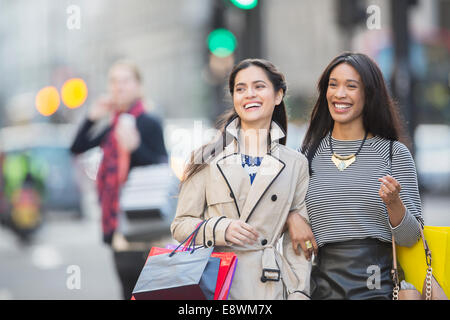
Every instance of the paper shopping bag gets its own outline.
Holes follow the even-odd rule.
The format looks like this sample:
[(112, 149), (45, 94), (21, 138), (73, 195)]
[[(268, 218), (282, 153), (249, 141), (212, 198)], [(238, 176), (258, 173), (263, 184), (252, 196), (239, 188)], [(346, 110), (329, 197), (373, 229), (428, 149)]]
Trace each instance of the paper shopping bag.
[[(228, 296), (229, 288), (230, 290), (232, 280), (237, 262), (237, 258), (235, 253), (231, 252), (215, 252), (211, 255), (214, 257), (220, 257), (221, 261), (220, 268), (218, 276), (217, 285), (214, 297), (214, 300), (226, 300)], [(228, 277), (228, 285), (226, 281)]]
[(150, 254), (133, 291), (133, 295), (136, 300), (200, 300), (213, 299), (216, 285), (220, 262), (220, 259), (210, 257), (214, 248), (204, 248), (181, 252), (174, 252), (152, 255), (158, 250), (154, 250)]
[(238, 260), (236, 256), (232, 261), (226, 277), (224, 281), (221, 289), (216, 300), (227, 300), (231, 287), (235, 272)]
[[(231, 252), (213, 252), (211, 256), (216, 258), (220, 258), (220, 263), (219, 272), (217, 278), (217, 283), (214, 296), (214, 300), (227, 300), (228, 294), (231, 287), (232, 281), (236, 267), (237, 263), (237, 258), (235, 253)], [(177, 245), (170, 244), (166, 246), (166, 249), (156, 248), (152, 248), (156, 254), (158, 252), (163, 253), (168, 252), (177, 248)], [(180, 251), (187, 250), (191, 250), (186, 247), (179, 247)]]

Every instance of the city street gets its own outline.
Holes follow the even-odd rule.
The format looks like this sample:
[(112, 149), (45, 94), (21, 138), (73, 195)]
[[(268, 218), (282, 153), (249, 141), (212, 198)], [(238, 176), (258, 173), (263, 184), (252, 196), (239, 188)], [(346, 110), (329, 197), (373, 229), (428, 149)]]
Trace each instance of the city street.
[[(315, 238), (298, 216), (293, 214), (292, 239), (300, 239), (307, 258), (318, 242), (321, 261), (326, 261), (327, 244), (354, 239), (356, 248), (348, 257), (340, 253), (332, 263), (316, 264), (335, 268), (336, 277), (322, 270), (336, 284), (313, 286), (312, 298), (377, 299), (379, 291), (358, 293), (370, 283), (358, 276), (367, 271), (375, 255), (365, 243), (363, 238), (390, 236), (389, 217), (395, 226), (403, 211), (398, 196), (414, 215), (421, 204), (425, 226), (450, 226), (450, 14), (450, 0), (328, 0), (318, 1), (296, 0), (112, 1), (0, 0), (0, 300), (129, 300), (150, 249), (175, 244), (169, 227), (180, 242), (196, 230), (206, 247), (233, 244), (238, 264), (222, 261), (217, 276), (204, 268), (217, 266), (217, 260), (201, 264), (180, 255), (159, 269), (150, 266), (150, 286), (161, 280), (188, 279), (191, 271), (205, 276), (209, 292), (235, 300), (305, 298), (303, 267), (310, 268), (306, 259), (284, 249), (286, 262), (273, 249), (283, 250), (279, 232), (290, 209), (303, 210), (303, 192), (308, 187), (308, 213), (314, 225)], [(146, 291), (165, 290), (170, 297), (193, 298), (193, 291), (173, 282)], [(434, 245), (445, 240), (435, 240), (432, 245), (435, 277), (450, 277), (446, 269), (441, 275), (439, 258), (448, 262), (450, 252), (440, 255)], [(303, 161), (284, 146), (307, 155), (310, 172), (318, 172), (307, 181)], [(412, 230), (413, 241), (420, 234), (413, 217), (396, 230)], [(377, 262), (380, 272), (390, 268), (390, 259)], [(388, 172), (398, 181), (388, 178), (375, 180)], [(238, 246), (256, 241), (240, 253)], [(355, 266), (345, 267), (349, 261), (359, 261)], [(442, 286), (449, 297), (450, 291), (444, 281)], [(178, 262), (188, 270), (179, 271)], [(203, 225), (192, 226), (204, 218)], [(294, 275), (300, 281), (288, 281)]]
[[(101, 242), (100, 227), (99, 220), (93, 215), (80, 220), (66, 218), (59, 218), (46, 221), (46, 223), (37, 235), (36, 240), (29, 246), (24, 246), (20, 244), (14, 234), (2, 227), (0, 231), (0, 299), (121, 299), (120, 289), (113, 263), (111, 250)], [(450, 217), (448, 209), (450, 205), (450, 198), (442, 196), (424, 196), (422, 201), (424, 206), (424, 216), (427, 225), (450, 226)], [(70, 289), (71, 266), (78, 266), (80, 273), (80, 288)]]
[[(91, 218), (80, 220), (57, 219), (46, 222), (31, 245), (27, 246), (20, 244), (15, 235), (5, 228), (0, 228), (0, 299), (120, 299), (120, 289), (113, 263), (112, 251), (101, 242), (100, 222)], [(73, 271), (70, 266), (78, 266), (80, 273), (80, 288), (69, 289), (67, 283)]]

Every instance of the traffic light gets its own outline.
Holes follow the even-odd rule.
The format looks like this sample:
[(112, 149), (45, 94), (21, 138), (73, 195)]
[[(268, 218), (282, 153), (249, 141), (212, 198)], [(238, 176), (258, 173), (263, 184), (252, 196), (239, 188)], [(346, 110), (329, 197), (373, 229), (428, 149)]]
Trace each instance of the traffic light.
[(227, 29), (223, 28), (218, 28), (209, 33), (207, 40), (209, 49), (211, 53), (218, 57), (223, 58), (233, 54), (236, 48), (237, 44), (236, 38), (232, 32)]
[(352, 29), (359, 24), (364, 22), (366, 18), (365, 4), (359, 0), (340, 0), (336, 2), (337, 8), (336, 12), (337, 14), (337, 22), (342, 28), (347, 29)]
[(248, 10), (255, 8), (258, 4), (258, 0), (230, 0), (232, 4), (241, 9)]

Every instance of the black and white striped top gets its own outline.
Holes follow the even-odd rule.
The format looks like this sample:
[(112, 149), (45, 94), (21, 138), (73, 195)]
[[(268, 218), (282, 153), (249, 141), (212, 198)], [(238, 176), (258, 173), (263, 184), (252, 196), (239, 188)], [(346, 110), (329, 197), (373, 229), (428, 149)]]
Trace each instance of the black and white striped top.
[[(393, 144), (392, 173), (389, 157), (390, 141), (377, 136), (366, 140), (354, 163), (341, 172), (332, 161), (329, 143), (329, 134), (320, 143), (312, 162), (312, 172), (306, 197), (306, 205), (314, 236), (319, 246), (329, 243), (355, 239), (374, 238), (387, 242), (391, 242), (393, 231), (397, 244), (407, 246), (414, 244), (420, 237), (419, 228), (419, 222), (423, 227), (423, 220), (421, 210), (421, 202), (418, 189), (415, 165), (412, 157), (406, 146), (396, 140)], [(404, 219), (395, 229), (390, 226), (387, 210), (378, 193), (381, 184), (378, 179), (388, 174), (392, 175), (402, 186), (400, 196), (407, 210)], [(340, 155), (345, 156), (356, 152), (361, 144), (362, 140), (343, 141), (332, 138), (334, 152)]]

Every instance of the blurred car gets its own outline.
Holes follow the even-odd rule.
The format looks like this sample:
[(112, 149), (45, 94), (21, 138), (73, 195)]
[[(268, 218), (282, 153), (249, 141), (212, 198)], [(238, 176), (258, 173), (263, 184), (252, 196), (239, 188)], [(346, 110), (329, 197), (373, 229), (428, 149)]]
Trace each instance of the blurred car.
[(57, 146), (41, 146), (30, 149), (30, 153), (32, 157), (39, 157), (47, 166), (45, 184), (46, 193), (45, 200), (45, 206), (48, 210), (57, 211), (61, 210), (66, 211), (74, 210), (77, 215), (81, 215), (80, 194), (79, 186), (78, 186), (72, 157), (67, 147)]
[(33, 161), (33, 163), (38, 163), (41, 176), (43, 176), (45, 192), (43, 205), (46, 211), (57, 212), (69, 212), (73, 213), (78, 217), (82, 217), (80, 189), (77, 176), (78, 172), (78, 168), (74, 160), (71, 156), (69, 148), (74, 131), (76, 129), (73, 125), (67, 124), (36, 123), (21, 126), (7, 127), (0, 129), (0, 151), (6, 157), (19, 154), (27, 154)]
[(414, 142), (415, 140), (415, 160), (417, 168), (419, 185), (427, 192), (450, 194), (450, 125), (423, 125), (418, 126), (415, 131)]

